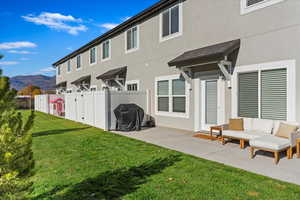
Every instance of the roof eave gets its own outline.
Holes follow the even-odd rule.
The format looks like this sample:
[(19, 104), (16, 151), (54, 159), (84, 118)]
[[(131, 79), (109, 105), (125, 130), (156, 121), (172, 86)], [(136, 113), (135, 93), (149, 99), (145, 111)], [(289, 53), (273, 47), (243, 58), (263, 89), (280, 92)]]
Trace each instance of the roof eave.
[[(72, 58), (79, 54), (96, 45), (109, 38), (113, 35), (117, 34), (125, 30), (129, 27), (139, 22), (161, 10), (175, 2), (180, 1), (180, 0), (162, 0), (157, 3), (141, 12), (136, 15), (113, 29), (98, 37), (85, 45), (74, 51), (68, 55), (63, 58), (52, 64), (53, 68), (61, 64), (67, 60)], [(186, 0), (181, 0), (183, 1), (185, 1)]]

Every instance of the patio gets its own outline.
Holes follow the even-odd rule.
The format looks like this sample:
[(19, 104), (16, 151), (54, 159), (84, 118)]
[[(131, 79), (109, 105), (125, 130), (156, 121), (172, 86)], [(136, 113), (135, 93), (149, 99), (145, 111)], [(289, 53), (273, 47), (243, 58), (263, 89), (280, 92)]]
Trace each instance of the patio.
[(281, 158), (278, 165), (275, 165), (273, 161), (273, 154), (258, 151), (254, 159), (250, 159), (249, 147), (243, 150), (240, 149), (239, 144), (233, 143), (227, 143), (224, 147), (220, 142), (201, 139), (193, 137), (196, 133), (187, 131), (161, 127), (156, 127), (158, 128), (147, 129), (137, 132), (123, 133), (125, 132), (114, 132), (117, 134), (125, 136), (170, 149), (188, 154), (234, 167), (246, 170), (255, 173), (288, 182), (300, 185), (300, 159), (297, 159), (295, 154), (292, 159), (288, 160), (285, 154), (281, 154)]

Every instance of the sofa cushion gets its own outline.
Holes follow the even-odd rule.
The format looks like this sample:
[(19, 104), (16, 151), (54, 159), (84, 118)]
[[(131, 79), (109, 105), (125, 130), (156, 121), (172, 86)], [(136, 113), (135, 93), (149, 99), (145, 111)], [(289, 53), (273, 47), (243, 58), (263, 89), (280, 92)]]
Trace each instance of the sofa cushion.
[(291, 134), (297, 130), (298, 128), (297, 126), (284, 123), (280, 123), (280, 125), (277, 132), (276, 132), (275, 136), (285, 138), (290, 138)]
[(222, 133), (222, 135), (226, 137), (230, 137), (238, 139), (250, 140), (253, 139), (264, 136), (264, 134), (260, 132), (260, 133), (253, 131), (238, 131), (228, 130), (224, 130)]
[(253, 119), (251, 118), (243, 118), (244, 122), (244, 129), (245, 131), (250, 130), (252, 130), (252, 125)]
[(250, 140), (249, 145), (250, 143), (250, 146), (259, 148), (272, 150), (277, 151), (279, 151), (287, 148), (291, 145), (288, 139), (278, 137), (270, 135), (266, 136), (264, 136), (254, 139)]
[(275, 135), (278, 131), (280, 124), (283, 123), (291, 125), (294, 125), (298, 127), (299, 129), (299, 123), (298, 122), (286, 121), (274, 121), (274, 125), (273, 134)]
[(243, 119), (230, 119), (229, 124), (229, 130), (242, 131), (244, 130), (244, 126)]
[(259, 119), (253, 119), (252, 128), (252, 130), (257, 130), (263, 132), (267, 134), (271, 134), (272, 133), (273, 125), (274, 124), (273, 120)]

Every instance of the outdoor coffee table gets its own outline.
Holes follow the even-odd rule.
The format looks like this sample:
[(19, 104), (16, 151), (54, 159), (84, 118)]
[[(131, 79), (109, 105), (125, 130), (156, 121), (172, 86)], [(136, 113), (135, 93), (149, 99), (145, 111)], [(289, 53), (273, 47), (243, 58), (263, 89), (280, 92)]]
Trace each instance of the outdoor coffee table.
[(222, 130), (223, 130), (222, 126), (214, 126), (210, 127), (210, 137), (213, 138), (213, 131), (217, 131), (220, 133), (217, 135), (217, 139), (219, 136), (222, 136)]

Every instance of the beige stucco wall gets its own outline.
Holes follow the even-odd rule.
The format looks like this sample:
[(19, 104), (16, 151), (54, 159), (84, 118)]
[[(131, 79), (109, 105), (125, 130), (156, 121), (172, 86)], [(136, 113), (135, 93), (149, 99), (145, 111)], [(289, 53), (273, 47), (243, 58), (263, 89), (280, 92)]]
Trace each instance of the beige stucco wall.
[[(190, 95), (190, 115), (188, 119), (156, 116), (154, 108), (154, 93), (155, 77), (159, 76), (170, 75), (180, 73), (174, 68), (168, 67), (167, 62), (186, 51), (218, 43), (240, 38), (241, 40), (241, 47), (237, 65), (238, 66), (267, 62), (291, 59), (295, 59), (297, 64), (300, 62), (300, 56), (299, 52), (300, 46), (300, 0), (287, 0), (281, 3), (243, 15), (240, 14), (240, 0), (186, 0), (183, 4), (183, 35), (179, 37), (163, 42), (159, 43), (159, 15), (153, 17), (139, 24), (140, 32), (140, 50), (127, 54), (125, 52), (125, 38), (124, 33), (112, 38), (112, 49), (111, 60), (104, 62), (100, 59), (101, 52), (100, 44), (97, 48), (97, 65), (89, 66), (89, 52), (82, 53), (82, 57), (83, 67), (80, 71), (76, 71), (76, 58), (72, 59), (72, 73), (66, 74), (66, 64), (62, 64), (62, 75), (57, 78), (57, 82), (68, 81), (68, 87), (71, 88), (70, 82), (74, 81), (82, 76), (92, 74), (92, 84), (101, 87), (101, 81), (96, 80), (95, 77), (111, 69), (126, 66), (128, 66), (127, 80), (140, 80), (140, 90), (150, 89), (152, 96), (152, 113), (156, 119), (158, 125), (190, 130), (194, 130), (194, 103), (201, 103), (199, 102), (194, 102), (194, 85)], [(226, 109), (227, 117), (229, 117), (231, 108), (230, 91), (226, 91)], [(296, 109), (300, 111), (300, 93), (297, 93), (297, 105)], [(300, 91), (300, 80), (297, 80), (297, 91)], [(297, 119), (300, 123), (300, 112), (297, 112)], [(296, 73), (300, 75), (300, 73), (297, 65)]]

